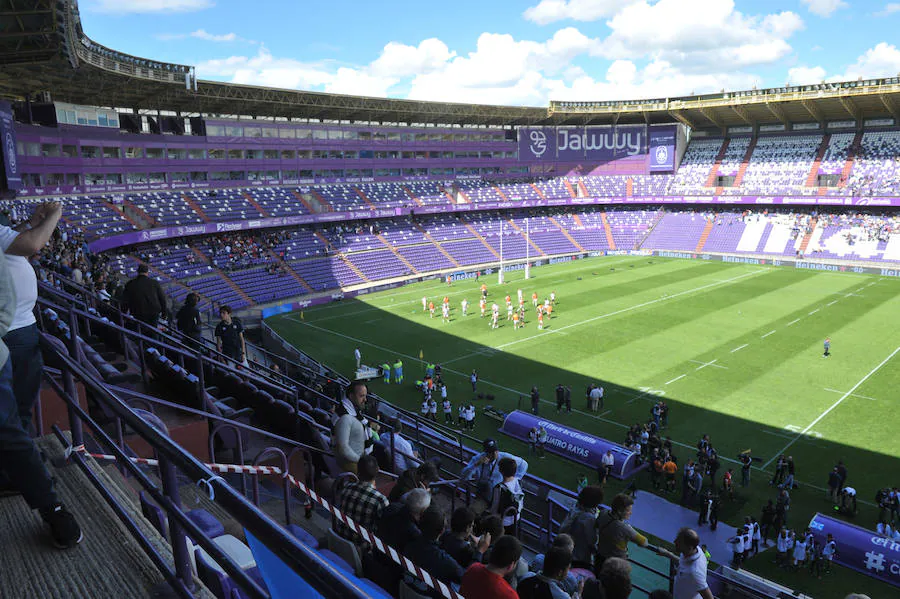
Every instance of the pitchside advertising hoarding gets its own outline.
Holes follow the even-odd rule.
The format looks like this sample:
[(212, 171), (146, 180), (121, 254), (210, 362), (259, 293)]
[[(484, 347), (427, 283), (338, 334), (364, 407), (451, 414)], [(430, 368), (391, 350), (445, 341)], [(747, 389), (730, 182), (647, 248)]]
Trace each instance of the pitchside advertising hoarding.
[(820, 543), (824, 543), (828, 534), (832, 535), (836, 545), (835, 562), (897, 587), (900, 587), (900, 541), (892, 540), (865, 529), (817, 512), (810, 522), (809, 527)]
[(518, 157), (520, 161), (596, 162), (601, 163), (635, 156), (648, 157), (650, 172), (668, 172), (674, 169), (676, 137), (676, 126), (649, 127), (645, 126), (622, 126), (608, 127), (591, 126), (587, 127), (521, 127), (518, 131)]
[(4, 170), (6, 182), (6, 187), (11, 190), (19, 190), (22, 186), (21, 176), (17, 159), (17, 150), (15, 126), (12, 109), (10, 104), (6, 102), (0, 102), (0, 152), (2, 152), (4, 165)]

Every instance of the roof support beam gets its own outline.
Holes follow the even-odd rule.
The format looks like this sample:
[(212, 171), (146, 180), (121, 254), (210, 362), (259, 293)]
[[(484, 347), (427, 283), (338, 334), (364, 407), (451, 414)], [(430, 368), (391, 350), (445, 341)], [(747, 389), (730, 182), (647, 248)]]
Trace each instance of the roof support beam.
[(669, 110), (668, 114), (686, 126), (692, 129), (697, 129), (695, 123), (688, 118), (683, 111), (679, 110)]
[(814, 102), (804, 98), (801, 102), (802, 105), (806, 110), (820, 125), (820, 126), (824, 127), (824, 117), (821, 111), (818, 107)]
[(790, 122), (785, 113), (783, 109), (779, 104), (772, 102), (766, 102), (766, 106), (769, 111), (784, 125), (786, 130), (790, 129)]
[(723, 121), (715, 115), (712, 109), (705, 107), (700, 107), (699, 110), (701, 114), (715, 124), (724, 134), (727, 128)]
[(891, 114), (894, 118), (896, 125), (900, 124), (900, 109), (895, 102), (892, 97), (886, 94), (882, 93), (879, 97), (881, 101)]
[(846, 96), (839, 96), (839, 100), (844, 108), (857, 123), (861, 122), (861, 117), (859, 109), (850, 97)]
[(750, 116), (748, 111), (742, 106), (734, 103), (731, 107), (732, 111), (742, 120), (748, 125), (755, 126), (755, 122)]

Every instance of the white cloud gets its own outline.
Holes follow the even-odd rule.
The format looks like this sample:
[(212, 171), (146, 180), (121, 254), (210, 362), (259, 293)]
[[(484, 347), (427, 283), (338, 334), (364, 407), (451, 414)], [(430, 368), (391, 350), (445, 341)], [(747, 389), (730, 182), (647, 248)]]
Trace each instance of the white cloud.
[(788, 69), (787, 85), (810, 85), (822, 83), (826, 78), (826, 72), (824, 68), (820, 66), (810, 67), (801, 66)]
[(801, 0), (801, 3), (807, 6), (808, 10), (812, 13), (822, 17), (828, 17), (840, 8), (844, 8), (849, 7), (847, 3), (841, 0)]
[(430, 72), (442, 67), (449, 60), (455, 56), (456, 52), (451, 52), (444, 42), (436, 38), (430, 38), (422, 41), (418, 46), (411, 46), (396, 42), (390, 42), (384, 48), (381, 54), (370, 66), (371, 72), (377, 75), (388, 75), (398, 77), (403, 77)]
[(232, 32), (225, 34), (212, 34), (207, 32), (201, 28), (190, 33), (190, 37), (191, 37), (207, 41), (222, 42), (232, 42), (237, 40), (238, 38), (236, 34)]
[(579, 21), (594, 21), (611, 16), (632, 0), (541, 0), (537, 5), (527, 8), (523, 14), (524, 18), (537, 24), (544, 25), (561, 20), (569, 19)]
[(83, 7), (88, 11), (96, 12), (122, 14), (143, 13), (188, 12), (198, 11), (214, 6), (213, 0), (92, 0), (84, 3)]
[(900, 12), (900, 3), (888, 3), (883, 9), (875, 14), (877, 16), (887, 16), (895, 13)]
[(840, 76), (840, 80), (854, 80), (858, 78), (896, 77), (900, 71), (900, 50), (894, 45), (882, 42), (862, 54), (853, 65), (849, 66), (844, 75)]
[(738, 69), (750, 66), (775, 62), (790, 53), (791, 47), (787, 40), (804, 26), (801, 17), (789, 11), (762, 16), (748, 16), (736, 11), (733, 0), (660, 0), (652, 4), (647, 0), (641, 0), (624, 8), (606, 23), (612, 31), (599, 47), (596, 53), (607, 58), (632, 60), (644, 57), (662, 60), (685, 69), (703, 73), (718, 69)]

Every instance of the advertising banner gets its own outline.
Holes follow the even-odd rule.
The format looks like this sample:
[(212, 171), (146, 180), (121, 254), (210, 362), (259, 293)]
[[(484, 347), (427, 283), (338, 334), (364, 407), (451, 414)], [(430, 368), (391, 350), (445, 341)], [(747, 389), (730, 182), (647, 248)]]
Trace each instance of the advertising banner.
[(0, 151), (3, 155), (4, 169), (7, 189), (15, 191), (21, 189), (22, 183), (17, 156), (17, 150), (15, 124), (11, 105), (7, 102), (0, 102)]
[(672, 172), (674, 167), (676, 140), (676, 126), (652, 127), (649, 130), (649, 172)]
[[(523, 127), (518, 130), (518, 157), (520, 161), (531, 162), (535, 161), (594, 162), (607, 162), (625, 157), (646, 155), (648, 150), (647, 139), (647, 128), (643, 126), (594, 127)], [(672, 128), (672, 139), (674, 156), (674, 128)]]
[(817, 512), (810, 522), (809, 527), (819, 542), (824, 543), (828, 533), (832, 535), (836, 545), (835, 563), (855, 570), (896, 587), (900, 587), (900, 541), (895, 541), (879, 535), (874, 532)]
[(638, 455), (622, 446), (589, 434), (539, 417), (527, 412), (517, 410), (510, 413), (505, 419), (500, 431), (514, 438), (527, 442), (530, 429), (543, 426), (549, 436), (545, 446), (546, 450), (596, 470), (602, 465), (601, 458), (609, 449), (616, 460), (611, 474), (617, 478), (623, 479), (629, 477), (639, 470)]
[(518, 132), (518, 156), (520, 161), (551, 160), (556, 160), (556, 129), (553, 127), (531, 127), (529, 128), (520, 128)]

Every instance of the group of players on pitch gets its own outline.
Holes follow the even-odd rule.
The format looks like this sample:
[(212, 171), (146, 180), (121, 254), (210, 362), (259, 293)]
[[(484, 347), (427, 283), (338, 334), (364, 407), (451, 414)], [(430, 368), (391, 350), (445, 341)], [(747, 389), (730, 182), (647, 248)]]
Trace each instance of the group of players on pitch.
[[(539, 330), (543, 330), (545, 326), (545, 321), (551, 318), (558, 301), (554, 290), (542, 303), (536, 291), (531, 294), (532, 306), (536, 313)], [(517, 293), (518, 307), (516, 308), (510, 295), (504, 296), (507, 309), (507, 321), (513, 321), (514, 331), (525, 327), (525, 319), (526, 313), (524, 293), (522, 289), (518, 289)], [(490, 329), (496, 329), (500, 327), (500, 307), (497, 302), (493, 302), (490, 307)], [(488, 292), (487, 285), (481, 284), (481, 298), (479, 304), (481, 318), (488, 317)], [(451, 322), (451, 310), (449, 297), (445, 295), (441, 303), (441, 314), (442, 322)], [(423, 295), (422, 300), (423, 312), (429, 312), (431, 318), (435, 318), (436, 308), (435, 302)], [(468, 316), (469, 301), (464, 298), (461, 302), (461, 312), (463, 316)]]

